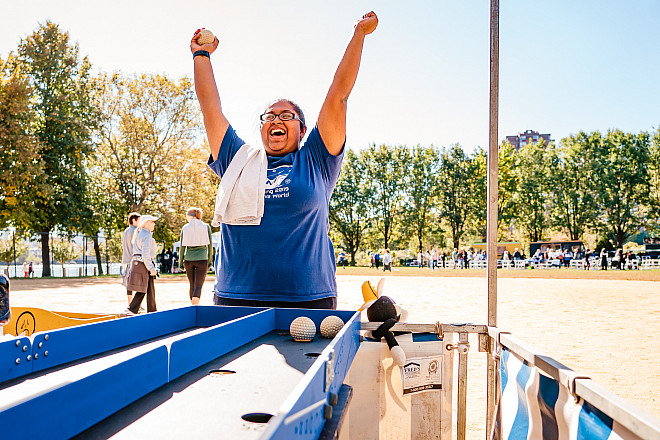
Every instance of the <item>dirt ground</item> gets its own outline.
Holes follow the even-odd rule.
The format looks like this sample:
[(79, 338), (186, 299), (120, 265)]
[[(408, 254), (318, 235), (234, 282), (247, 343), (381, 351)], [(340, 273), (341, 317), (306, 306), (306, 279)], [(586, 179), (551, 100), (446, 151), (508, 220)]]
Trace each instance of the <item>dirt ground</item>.
[[(498, 271), (498, 326), (550, 356), (579, 372), (589, 376), (601, 385), (656, 416), (660, 416), (660, 343), (657, 334), (660, 324), (660, 271), (592, 272), (569, 270), (515, 271)], [(424, 323), (464, 323), (487, 324), (487, 288), (484, 270), (452, 270), (431, 272), (427, 269), (403, 268), (386, 274), (385, 292), (410, 312), (409, 322)], [(12, 279), (11, 306), (38, 307), (56, 311), (118, 313), (126, 309), (126, 296), (118, 278), (83, 278), (79, 279)], [(468, 430), (470, 438), (484, 438), (486, 381), (486, 355), (477, 351), (477, 337), (471, 340), (468, 387)], [(360, 285), (368, 278), (375, 284), (383, 274), (372, 269), (338, 269), (338, 309), (355, 310), (363, 304)], [(188, 305), (188, 283), (184, 276), (163, 276), (156, 281), (158, 309), (163, 310)], [(201, 305), (211, 305), (213, 278), (209, 276), (204, 286)]]

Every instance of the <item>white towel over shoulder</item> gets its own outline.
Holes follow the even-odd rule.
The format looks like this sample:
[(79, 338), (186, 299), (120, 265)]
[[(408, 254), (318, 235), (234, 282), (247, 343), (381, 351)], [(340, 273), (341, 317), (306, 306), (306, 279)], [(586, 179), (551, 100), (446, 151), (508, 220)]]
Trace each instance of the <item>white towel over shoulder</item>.
[(264, 196), (268, 162), (264, 148), (260, 147), (253, 147), (245, 143), (235, 154), (221, 179), (216, 198), (215, 210), (212, 225), (216, 227), (223, 223), (233, 225), (259, 225), (264, 212)]

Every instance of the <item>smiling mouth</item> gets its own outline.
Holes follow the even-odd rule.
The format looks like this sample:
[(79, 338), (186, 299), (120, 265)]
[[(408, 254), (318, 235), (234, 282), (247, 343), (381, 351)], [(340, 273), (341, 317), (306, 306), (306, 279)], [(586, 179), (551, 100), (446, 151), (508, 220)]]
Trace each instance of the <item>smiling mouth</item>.
[(276, 137), (283, 136), (287, 133), (282, 129), (280, 128), (275, 128), (270, 131), (270, 135), (273, 137)]

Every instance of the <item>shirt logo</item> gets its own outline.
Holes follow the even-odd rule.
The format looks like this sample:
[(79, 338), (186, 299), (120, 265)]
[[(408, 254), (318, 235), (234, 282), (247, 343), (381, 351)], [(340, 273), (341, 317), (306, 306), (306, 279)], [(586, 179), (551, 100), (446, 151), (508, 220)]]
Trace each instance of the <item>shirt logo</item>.
[(287, 178), (292, 169), (292, 165), (283, 165), (278, 167), (267, 170), (266, 189), (274, 189), (280, 187)]

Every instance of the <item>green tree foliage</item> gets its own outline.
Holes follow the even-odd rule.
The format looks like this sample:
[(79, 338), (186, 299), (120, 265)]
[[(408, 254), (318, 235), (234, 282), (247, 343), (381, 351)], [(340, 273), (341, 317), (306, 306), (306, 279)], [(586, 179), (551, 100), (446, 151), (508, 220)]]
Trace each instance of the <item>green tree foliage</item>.
[(64, 265), (66, 262), (74, 259), (81, 255), (81, 250), (79, 246), (72, 242), (66, 239), (56, 238), (53, 241), (53, 247), (52, 251), (53, 253), (53, 257), (56, 261), (60, 262), (64, 275)]
[(424, 247), (424, 243), (429, 241), (427, 237), (431, 229), (433, 214), (435, 210), (438, 193), (439, 178), (438, 174), (440, 152), (434, 147), (425, 147), (418, 145), (402, 153), (403, 183), (405, 189), (403, 203), (404, 223), (415, 238), (418, 250), (422, 252)]
[(644, 224), (646, 216), (645, 208), (649, 201), (649, 179), (650, 135), (645, 132), (636, 135), (631, 133), (624, 133), (618, 130), (611, 130), (603, 137), (594, 136), (594, 145), (598, 170), (595, 176), (595, 187), (598, 191), (597, 196), (600, 207), (600, 219), (599, 228), (618, 248), (622, 248), (625, 241), (629, 236), (638, 232), (640, 226)]
[(371, 202), (371, 214), (372, 224), (382, 239), (385, 248), (389, 247), (397, 223), (401, 220), (400, 215), (402, 199), (405, 190), (403, 186), (403, 159), (406, 155), (405, 148), (400, 146), (392, 147), (384, 145), (377, 146), (373, 144), (361, 155), (368, 179), (367, 191), (368, 197)]
[(475, 213), (472, 207), (474, 196), (472, 192), (475, 187), (474, 179), (477, 174), (477, 163), (465, 153), (460, 145), (454, 144), (450, 148), (442, 150), (440, 158), (439, 208), (441, 217), (449, 228), (454, 248), (459, 248), (461, 240), (469, 227), (470, 222), (475, 219)]
[[(515, 173), (516, 153), (514, 147), (506, 140), (498, 149), (498, 231), (498, 241), (505, 241), (512, 238), (511, 226), (515, 217), (516, 212), (514, 198), (517, 187), (517, 177)], [(473, 228), (475, 233), (482, 241), (486, 241), (487, 235), (487, 194), (488, 172), (488, 158), (487, 153), (483, 148), (478, 148), (473, 155), (473, 176), (471, 180), (472, 187), (470, 191), (473, 196), (471, 202), (472, 209), (474, 213)]]
[(515, 173), (518, 184), (518, 189), (513, 199), (516, 209), (516, 221), (531, 243), (542, 239), (549, 227), (549, 207), (550, 193), (553, 189), (553, 184), (550, 173), (552, 165), (552, 156), (547, 149), (544, 140), (540, 138), (539, 142), (526, 145), (519, 150), (516, 156), (517, 161), (515, 169)]
[(581, 132), (563, 139), (556, 151), (557, 155), (555, 166), (551, 167), (552, 185), (552, 223), (556, 228), (567, 231), (571, 240), (580, 240), (585, 232), (596, 224), (597, 216), (597, 210), (596, 197), (597, 191), (595, 179), (596, 169), (594, 145), (599, 142), (600, 135)]
[(368, 216), (369, 202), (367, 194), (368, 180), (364, 161), (360, 160), (354, 151), (349, 149), (345, 156), (340, 176), (330, 201), (330, 226), (341, 236), (341, 245), (350, 255), (350, 264), (355, 266), (355, 256), (363, 242), (364, 233), (369, 226)]
[(16, 261), (18, 261), (18, 257), (27, 252), (29, 247), (21, 240), (16, 241), (13, 237), (8, 237), (0, 241), (0, 261), (6, 262), (8, 269), (10, 264), (16, 257)]
[[(498, 240), (507, 240), (511, 238), (510, 230), (505, 230), (514, 222), (516, 210), (514, 198), (518, 185), (518, 180), (515, 171), (516, 153), (514, 147), (507, 141), (503, 142), (498, 150)], [(483, 199), (485, 202), (486, 198), (484, 195)]]
[(660, 127), (652, 134), (650, 143), (649, 160), (649, 210), (647, 220), (647, 228), (654, 234), (660, 234)]
[(87, 176), (83, 158), (91, 151), (91, 138), (97, 114), (92, 98), (90, 75), (90, 64), (87, 58), (80, 58), (78, 45), (70, 43), (68, 33), (61, 30), (58, 25), (48, 21), (40, 25), (35, 32), (19, 43), (18, 58), (22, 69), (26, 72), (32, 91), (30, 105), (33, 117), (31, 128), (39, 143), (38, 153), (43, 172), (35, 182), (36, 186), (45, 187), (49, 191), (40, 191), (34, 194), (29, 207), (26, 222), (30, 230), (41, 234), (44, 276), (50, 276), (49, 245), (48, 234), (55, 228), (66, 231), (78, 228), (83, 224)]
[(28, 79), (14, 55), (10, 54), (7, 60), (0, 59), (0, 170), (0, 229), (11, 224), (19, 228), (26, 228), (29, 220), (29, 202), (35, 197), (47, 197), (51, 192), (42, 182), (43, 167), (38, 153), (39, 145), (38, 140), (30, 131), (33, 118), (30, 106), (30, 96), (32, 92)]
[[(216, 190), (219, 179), (207, 168), (208, 147), (195, 142), (200, 134), (200, 114), (190, 78), (185, 78), (175, 81), (161, 75), (143, 75), (128, 77), (117, 73), (99, 77), (100, 89), (98, 100), (103, 117), (99, 132), (98, 153), (92, 166), (96, 171), (102, 189), (99, 194), (108, 196), (100, 206), (108, 206), (108, 212), (104, 215), (114, 221), (113, 230), (122, 229), (127, 213), (134, 211), (158, 215), (160, 219), (154, 233), (155, 240), (170, 243), (178, 239), (178, 234), (185, 221), (185, 212), (189, 206), (197, 206), (210, 216), (213, 211)], [(112, 225), (105, 225), (109, 230)]]

